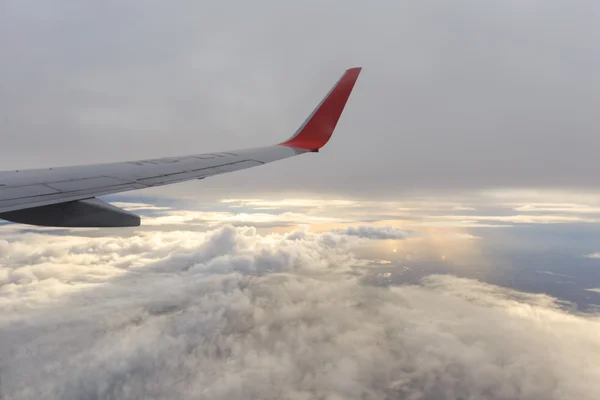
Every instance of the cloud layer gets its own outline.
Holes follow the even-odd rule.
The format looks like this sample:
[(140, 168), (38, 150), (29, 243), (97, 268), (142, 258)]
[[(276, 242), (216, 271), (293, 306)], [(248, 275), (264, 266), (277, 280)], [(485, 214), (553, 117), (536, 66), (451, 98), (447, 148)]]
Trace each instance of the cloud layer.
[(550, 297), (517, 292), (469, 279), (436, 275), (425, 278), (419, 285), (376, 285), (363, 278), (378, 273), (378, 269), (352, 253), (360, 238), (342, 233), (314, 233), (305, 230), (284, 234), (259, 235), (254, 228), (226, 226), (205, 232), (173, 231), (143, 231), (111, 237), (56, 236), (33, 232), (15, 235), (6, 226), (0, 247), (2, 279), (0, 291), (3, 312), (0, 318), (0, 393), (10, 399), (57, 398), (171, 398), (220, 399), (243, 398), (286, 399), (457, 399), (474, 398), (501, 399), (597, 399), (600, 395), (600, 343), (596, 335), (600, 322), (596, 316), (569, 314), (567, 305)]
[(346, 235), (372, 239), (404, 239), (408, 236), (407, 232), (396, 228), (390, 227), (356, 226), (358, 227), (350, 227), (345, 230), (340, 232)]

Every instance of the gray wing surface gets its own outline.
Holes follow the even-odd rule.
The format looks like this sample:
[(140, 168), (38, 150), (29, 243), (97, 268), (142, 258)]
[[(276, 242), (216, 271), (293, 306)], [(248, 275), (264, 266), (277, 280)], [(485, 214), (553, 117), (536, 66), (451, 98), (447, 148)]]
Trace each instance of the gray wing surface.
[(242, 150), (102, 164), (0, 172), (0, 219), (33, 225), (67, 227), (116, 227), (141, 225), (138, 216), (104, 202), (96, 197), (116, 193), (165, 185), (227, 173), (260, 165), (309, 152), (317, 151), (326, 144), (333, 132), (360, 72), (360, 68), (351, 68), (345, 73), (295, 134), (285, 142), (275, 145)]

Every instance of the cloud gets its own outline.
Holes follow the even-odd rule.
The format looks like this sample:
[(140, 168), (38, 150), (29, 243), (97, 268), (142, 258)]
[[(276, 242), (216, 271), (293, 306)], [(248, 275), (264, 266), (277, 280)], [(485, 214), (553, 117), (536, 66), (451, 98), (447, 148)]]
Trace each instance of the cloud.
[(140, 231), (129, 237), (81, 237), (5, 232), (0, 247), (0, 270), (2, 274), (0, 329), (0, 393), (10, 399), (41, 398), (172, 398), (219, 399), (242, 398), (313, 399), (405, 398), (410, 399), (508, 398), (531, 399), (597, 399), (600, 395), (600, 371), (590, 367), (599, 363), (598, 316), (570, 313), (569, 305), (548, 296), (523, 293), (469, 279), (438, 275), (426, 277), (419, 285), (371, 285), (361, 279), (370, 273), (370, 265), (353, 254), (353, 246), (359, 238), (339, 232), (314, 233), (304, 229), (284, 235), (259, 235), (256, 229), (226, 226), (205, 232), (167, 231)]
[(200, 226), (214, 226), (226, 223), (240, 225), (246, 225), (272, 227), (281, 226), (292, 226), (307, 223), (317, 224), (318, 223), (332, 223), (344, 221), (340, 219), (332, 217), (290, 212), (267, 212), (260, 210), (262, 212), (249, 212), (245, 213), (202, 211), (187, 211), (174, 210), (172, 211), (162, 212), (161, 214), (144, 218), (143, 225), (147, 226), (180, 225), (190, 227), (195, 225)]
[[(597, 198), (582, 198), (581, 203), (554, 203), (554, 198), (561, 197), (561, 193), (549, 192), (544, 195), (538, 192), (531, 203), (526, 193), (520, 201), (516, 193), (489, 193), (467, 193), (441, 201), (434, 196), (423, 196), (407, 195), (395, 201), (367, 201), (324, 199), (314, 200), (290, 197), (286, 199), (229, 199), (208, 203), (190, 199), (179, 203), (189, 208), (201, 208), (194, 211), (163, 207), (146, 210), (152, 212), (143, 221), (143, 225), (150, 226), (166, 225), (186, 227), (217, 225), (227, 223), (239, 226), (250, 225), (268, 228), (289, 227), (301, 224), (324, 224), (330, 229), (346, 229), (350, 226), (365, 226), (375, 223), (395, 229), (415, 231), (431, 228), (462, 230), (466, 228), (508, 228), (520, 225), (591, 224), (598, 222), (600, 214), (594, 214), (593, 210), (598, 209)], [(148, 207), (141, 202), (127, 207)], [(124, 206), (129, 203), (118, 202)], [(148, 198), (147, 202), (156, 201)]]
[(535, 215), (518, 214), (520, 215), (496, 216), (460, 215), (451, 215), (431, 217), (433, 219), (438, 219), (455, 221), (479, 221), (504, 222), (518, 224), (547, 224), (570, 223), (595, 223), (600, 221), (596, 218), (586, 218), (582, 216), (568, 215), (554, 215), (550, 214), (544, 215)]
[(515, 207), (515, 211), (523, 212), (556, 213), (592, 214), (600, 214), (600, 207), (581, 204), (559, 203), (534, 203), (532, 204), (523, 204)]
[(111, 202), (114, 206), (123, 208), (129, 211), (138, 211), (142, 210), (155, 211), (171, 210), (171, 207), (158, 206), (151, 204), (145, 203), (123, 202)]
[(556, 273), (557, 272), (539, 270), (537, 271), (535, 271), (539, 274), (554, 276), (561, 277), (572, 278), (572, 276), (564, 274)]
[(361, 207), (363, 204), (359, 202), (350, 200), (330, 200), (302, 199), (265, 200), (263, 199), (224, 199), (221, 203), (231, 204), (231, 207), (251, 207), (254, 209), (267, 209), (290, 208), (309, 208), (313, 209), (318, 208), (325, 208), (330, 209), (336, 207)]
[(409, 233), (403, 230), (391, 227), (358, 226), (356, 227), (350, 227), (345, 230), (339, 232), (346, 235), (351, 236), (357, 236), (362, 238), (377, 239), (404, 239), (409, 236)]

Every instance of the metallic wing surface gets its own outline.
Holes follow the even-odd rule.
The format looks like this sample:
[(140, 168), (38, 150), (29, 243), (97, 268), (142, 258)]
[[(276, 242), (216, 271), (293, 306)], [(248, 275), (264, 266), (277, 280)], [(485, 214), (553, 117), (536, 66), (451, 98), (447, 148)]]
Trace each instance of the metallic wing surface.
[(240, 150), (114, 163), (0, 172), (0, 219), (34, 225), (64, 227), (116, 227), (140, 225), (140, 218), (136, 215), (111, 205), (95, 197), (104, 195), (176, 183), (194, 179), (199, 179), (253, 167), (309, 152), (315, 152), (325, 145), (331, 137), (361, 70), (360, 68), (352, 68), (347, 70), (292, 137), (286, 141), (276, 145)]

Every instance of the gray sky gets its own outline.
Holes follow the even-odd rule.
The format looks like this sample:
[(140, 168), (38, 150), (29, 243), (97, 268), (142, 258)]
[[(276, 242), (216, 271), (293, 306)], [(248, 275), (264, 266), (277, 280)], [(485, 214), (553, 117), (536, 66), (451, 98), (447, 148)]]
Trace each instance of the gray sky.
[(600, 68), (600, 4), (596, 1), (441, 1), (388, 1), (218, 2), (106, 1), (94, 4), (62, 0), (54, 1), (16, 1), (0, 3), (0, 45), (3, 51), (0, 67), (0, 130), (2, 137), (0, 169), (26, 168), (112, 161), (233, 149), (273, 143), (290, 136), (347, 66), (361, 65), (365, 68), (333, 140), (319, 156), (310, 155), (243, 172), (161, 190), (201, 193), (304, 191), (339, 195), (382, 196), (417, 189), (516, 187), (598, 188), (600, 81), (595, 77)]

